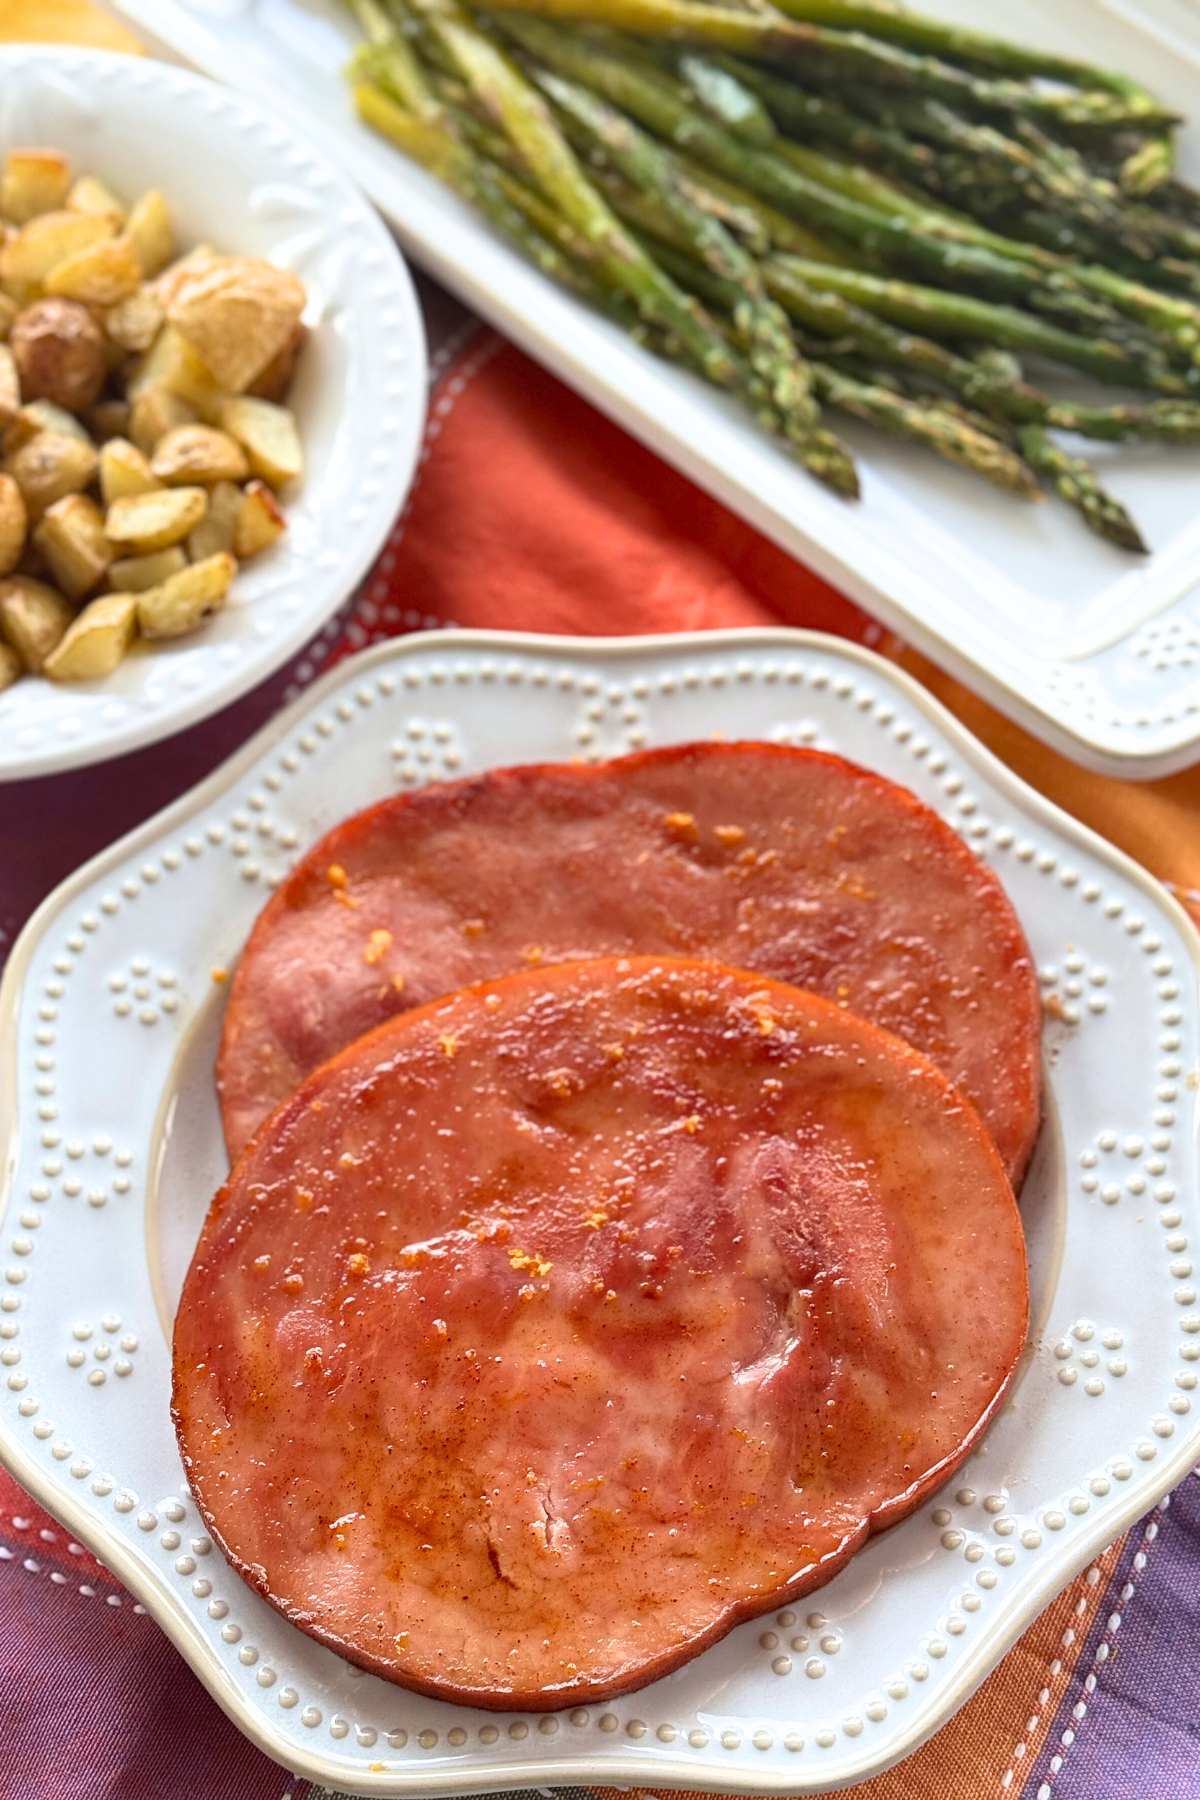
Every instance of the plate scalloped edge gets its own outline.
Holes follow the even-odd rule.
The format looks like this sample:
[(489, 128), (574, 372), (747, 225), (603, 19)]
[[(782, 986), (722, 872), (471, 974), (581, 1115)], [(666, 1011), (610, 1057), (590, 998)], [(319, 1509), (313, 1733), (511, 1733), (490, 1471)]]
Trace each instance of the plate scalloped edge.
[[(42, 1164), (11, 1239), (0, 1307), (4, 1385), (0, 1392), (0, 1457), (24, 1485), (115, 1570), (158, 1620), (226, 1711), (269, 1755), (317, 1780), (374, 1793), (447, 1792), (574, 1780), (620, 1780), (759, 1793), (816, 1792), (860, 1780), (910, 1752), (959, 1705), (1058, 1588), (1184, 1474), (1200, 1453), (1200, 1423), (1183, 1423), (1192, 1409), (1193, 1365), (1200, 1356), (1200, 1318), (1178, 1227), (1197, 1223), (1195, 1206), (1184, 1221), (1165, 1149), (1187, 1170), (1189, 1196), (1195, 1180), (1194, 1114), (1173, 1138), (1161, 1121), (1176, 1126), (1179, 1086), (1181, 1049), (1195, 1061), (1200, 1012), (1196, 991), (1200, 943), (1185, 914), (1145, 871), (1021, 783), (912, 680), (878, 657), (841, 640), (805, 632), (734, 631), (649, 639), (557, 639), (515, 634), (445, 631), (397, 640), (341, 664), (197, 788), (77, 872), (40, 906), (11, 953), (0, 993), (0, 1085), (15, 1097), (0, 1125), (6, 1143), (6, 1194), (0, 1221), (7, 1240), (16, 1207), (17, 1178), (31, 1152), (21, 1130), (24, 1107), (34, 1106), (44, 1125), (32, 1160)], [(466, 699), (465, 715), (497, 707), (496, 718), (509, 718), (514, 688), (523, 688), (522, 713), (530, 712), (533, 695), (564, 697), (562, 717), (549, 729), (558, 736), (560, 754), (606, 754), (656, 738), (648, 719), (654, 706), (667, 704), (713, 720), (742, 691), (764, 730), (744, 726), (737, 735), (772, 735), (777, 741), (821, 743), (835, 714), (850, 733), (875, 732), (880, 749), (873, 762), (895, 776), (895, 749), (901, 745), (914, 765), (903, 778), (937, 802), (970, 841), (999, 856), (1009, 883), (1040, 882), (1119, 934), (1124, 949), (1153, 957), (1158, 1045), (1171, 1059), (1155, 1072), (1155, 1109), (1144, 1137), (1103, 1128), (1081, 1136), (1072, 1112), (1070, 1061), (1090, 1030), (1106, 1028), (1105, 1013), (1124, 979), (1116, 956), (1111, 970), (1070, 947), (1059, 965), (1042, 969), (1053, 1020), (1048, 1056), (1056, 1131), (1070, 1148), (1062, 1204), (1073, 1230), (1082, 1217), (1090, 1234), (1121, 1220), (1124, 1232), (1142, 1224), (1131, 1208), (1154, 1200), (1167, 1227), (1175, 1305), (1170, 1315), (1183, 1329), (1181, 1353), (1187, 1361), (1169, 1398), (1145, 1420), (1139, 1436), (1097, 1468), (1089, 1460), (1082, 1475), (1033, 1507), (988, 1472), (989, 1445), (1002, 1457), (1014, 1433), (1040, 1431), (1043, 1412), (1083, 1401), (1086, 1394), (1120, 1390), (1131, 1356), (1120, 1331), (1079, 1316), (1054, 1346), (1047, 1337), (1024, 1369), (1014, 1403), (984, 1446), (981, 1475), (1003, 1491), (983, 1498), (967, 1486), (937, 1498), (940, 1503), (876, 1542), (821, 1596), (834, 1618), (814, 1613), (826, 1657), (811, 1656), (802, 1672), (816, 1680), (813, 1664), (835, 1692), (847, 1688), (836, 1660), (845, 1628), (862, 1657), (870, 1650), (857, 1614), (869, 1597), (861, 1583), (887, 1579), (903, 1533), (925, 1532), (913, 1568), (930, 1566), (933, 1543), (955, 1586), (968, 1585), (888, 1683), (880, 1682), (864, 1702), (856, 1694), (835, 1702), (832, 1715), (811, 1724), (813, 1693), (780, 1649), (779, 1632), (758, 1628), (775, 1623), (785, 1636), (800, 1623), (792, 1613), (746, 1626), (688, 1669), (712, 1671), (701, 1703), (684, 1699), (688, 1670), (621, 1704), (623, 1714), (658, 1694), (662, 1707), (709, 1720), (718, 1709), (722, 1682), (736, 1686), (743, 1663), (768, 1663), (774, 1670), (751, 1672), (777, 1699), (720, 1728), (647, 1724), (640, 1714), (624, 1720), (600, 1708), (578, 1709), (547, 1726), (515, 1720), (503, 1731), (494, 1717), (421, 1703), (444, 1729), (387, 1730), (357, 1725), (351, 1747), (336, 1753), (351, 1727), (343, 1712), (301, 1703), (303, 1696), (250, 1646), (215, 1584), (232, 1594), (243, 1618), (259, 1605), (216, 1557), (199, 1567), (212, 1546), (201, 1535), (184, 1547), (179, 1529), (192, 1507), (174, 1469), (175, 1490), (153, 1508), (63, 1437), (28, 1391), (29, 1365), (22, 1361), (22, 1312), (26, 1279), (38, 1232), (55, 1213), (45, 1203), (63, 1193), (58, 1216), (83, 1222), (69, 1207), (100, 1163), (103, 1184), (87, 1194), (96, 1218), (113, 1217), (101, 1209), (141, 1179), (128, 1151), (114, 1150), (112, 1140), (62, 1144), (52, 1077), (33, 1087), (52, 1096), (40, 1103), (20, 1089), (18, 1046), (27, 1011), (34, 1044), (55, 1039), (65, 974), (83, 958), (102, 926), (118, 915), (131, 889), (151, 903), (162, 875), (197, 864), (208, 843), (233, 853), (222, 879), (233, 884), (237, 908), (249, 915), (261, 904), (261, 886), (276, 877), (256, 859), (263, 853), (250, 844), (257, 810), (261, 843), (289, 853), (298, 840), (293, 826), (274, 832), (267, 802), (286, 783), (289, 763), (304, 772), (345, 723), (379, 719), (388, 704), (440, 690), (442, 712), (452, 712), (455, 693)], [(65, 1313), (47, 1320), (31, 1311), (25, 1333), (42, 1353), (55, 1329), (66, 1344), (69, 1374), (51, 1375), (48, 1363), (39, 1368), (39, 1380), (58, 1381), (69, 1414), (76, 1395), (105, 1388), (108, 1361), (115, 1377), (136, 1351), (111, 1363), (122, 1342), (115, 1312), (67, 1338)], [(459, 769), (464, 762), (462, 740), (453, 726), (413, 714), (398, 738), (390, 720), (371, 789), (385, 792)], [(108, 978), (113, 1018), (186, 1027), (175, 976), (158, 973), (159, 988), (149, 991), (150, 964), (135, 956), (127, 973)], [(262, 1643), (272, 1633), (294, 1663), (303, 1659), (310, 1682), (335, 1693), (347, 1667), (262, 1608), (254, 1627)], [(47, 943), (79, 896), (117, 880), (124, 869), (121, 891), (102, 892), (60, 946)], [(210, 821), (206, 840), (185, 834), (188, 823), (235, 792), (241, 796), (230, 830)], [(979, 811), (981, 795), (1006, 802), (1018, 825), (998, 824)], [(1064, 844), (1075, 861), (1102, 869), (1110, 885), (1090, 881), (1061, 857)], [(788, 1706), (803, 1712), (804, 1732), (789, 1729), (790, 1719), (766, 1724)], [(1175, 938), (1185, 967), (1178, 970), (1166, 955), (1160, 931)], [(53, 947), (58, 951), (39, 994), (32, 979)], [(1021, 832), (1032, 820), (1050, 835), (1041, 849)], [(334, 818), (347, 809), (341, 780), (330, 798)], [(398, 1714), (414, 1698), (390, 1689)], [(475, 759), (479, 767), (514, 758), (490, 754)], [(1155, 1394), (1169, 1385), (1167, 1369), (1155, 1374)], [(763, 704), (768, 690), (787, 696), (786, 704)], [(63, 1173), (62, 1149), (82, 1174)], [(322, 1725), (335, 1742), (329, 1750), (318, 1745)], [(1137, 897), (1137, 914), (1115, 890)], [(134, 1012), (140, 986), (148, 988), (139, 1014)], [(788, 1691), (777, 1678), (785, 1672), (797, 1684)], [(130, 1384), (107, 1381), (109, 1396)], [(701, 735), (694, 727), (660, 736)], [(143, 1049), (168, 1034), (140, 1038)], [(386, 1687), (362, 1680), (359, 1692)], [(53, 1070), (55, 1057), (47, 1051), (40, 1059)], [(1036, 1561), (1042, 1574), (1030, 1579), (1027, 1571)], [(330, 821), (307, 819), (309, 831)], [(165, 1426), (165, 1381), (159, 1374)], [(149, 853), (166, 842), (157, 863)], [(1024, 908), (1031, 935), (1037, 923)], [(356, 805), (373, 796), (355, 793)]]

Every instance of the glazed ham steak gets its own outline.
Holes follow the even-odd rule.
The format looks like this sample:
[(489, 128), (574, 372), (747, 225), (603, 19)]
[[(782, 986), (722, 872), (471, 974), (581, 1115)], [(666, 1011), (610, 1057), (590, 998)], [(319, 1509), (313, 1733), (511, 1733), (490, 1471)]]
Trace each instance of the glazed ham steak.
[(710, 957), (812, 990), (894, 1032), (930, 1057), (973, 1101), (1018, 1184), (1038, 1130), (1040, 1096), (1040, 1004), (1030, 953), (1013, 910), (997, 879), (946, 824), (905, 789), (834, 756), (756, 743), (689, 745), (642, 753), (597, 766), (549, 765), (505, 770), (392, 798), (347, 820), (319, 842), (270, 900), (254, 928), (233, 984), (219, 1060), (219, 1087), (228, 1149), (235, 1158), (258, 1125), (314, 1067), (387, 1017), (478, 980), (575, 958), (630, 953)]
[(246, 1578), (300, 1627), (361, 1665), (429, 1695), (492, 1708), (549, 1708), (614, 1696), (672, 1670), (737, 1624), (824, 1583), (876, 1531), (906, 1516), (957, 1467), (999, 1406), (1026, 1336), (1027, 1290), (1023, 1231), (1004, 1166), (974, 1110), (930, 1062), (891, 1035), (808, 993), (709, 963), (640, 958), (581, 962), (517, 973), (398, 1016), (324, 1065), (269, 1119), (213, 1203), (184, 1290), (175, 1328), (173, 1406), (185, 1464), (207, 1525)]

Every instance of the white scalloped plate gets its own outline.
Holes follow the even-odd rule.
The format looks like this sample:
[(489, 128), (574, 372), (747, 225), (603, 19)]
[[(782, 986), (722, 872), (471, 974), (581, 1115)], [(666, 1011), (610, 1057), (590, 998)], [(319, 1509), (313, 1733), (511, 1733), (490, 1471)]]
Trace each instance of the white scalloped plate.
[[(120, 8), (179, 54), (253, 94), (286, 94), (334, 148), (387, 216), (410, 254), (490, 321), (670, 462), (1066, 755), (1111, 773), (1142, 779), (1182, 767), (1200, 755), (1200, 524), (1194, 503), (1200, 452), (1096, 444), (1086, 449), (1142, 523), (1155, 552), (1146, 559), (1131, 557), (1093, 538), (1060, 503), (1028, 506), (920, 450), (851, 424), (846, 431), (861, 460), (864, 501), (849, 507), (812, 481), (733, 406), (699, 382), (657, 359), (520, 259), (440, 184), (356, 120), (342, 70), (356, 31), (344, 0), (116, 0)], [(1137, 76), (1194, 120), (1200, 88), (1200, 22), (1174, 0), (1006, 0), (991, 16), (1006, 34), (1108, 64)], [(923, 0), (924, 10), (964, 24), (980, 22), (979, 0)], [(1182, 170), (1194, 181), (1200, 171), (1200, 135), (1194, 125), (1181, 134)]]
[[(804, 633), (727, 633), (611, 642), (447, 632), (404, 639), (345, 663), (192, 794), (79, 872), (43, 905), (13, 952), (0, 994), (8, 1206), (0, 1231), (0, 1454), (16, 1476), (130, 1584), (239, 1726), (288, 1767), (355, 1792), (403, 1795), (580, 1780), (791, 1794), (850, 1783), (902, 1756), (944, 1721), (1066, 1580), (1200, 1459), (1200, 1316), (1190, 1250), (1200, 1226), (1196, 1186), (1200, 944), (1182, 912), (1142, 870), (1027, 789), (894, 667), (841, 641)], [(285, 1623), (213, 1551), (184, 1483), (168, 1414), (168, 1321), (206, 1203), (225, 1168), (210, 1072), (224, 990), (210, 972), (233, 963), (257, 909), (300, 850), (347, 812), (401, 787), (522, 760), (600, 755), (713, 733), (831, 747), (912, 787), (953, 823), (1002, 876), (1028, 930), (1048, 996), (1045, 1129), (1023, 1197), (1033, 1270), (1034, 1336), (1007, 1409), (950, 1488), (868, 1548), (814, 1600), (743, 1627), (677, 1674), (619, 1702), (530, 1720), (423, 1700), (356, 1670)]]
[(106, 681), (65, 686), (27, 677), (0, 695), (0, 779), (38, 775), (108, 758), (154, 741), (218, 710), (276, 669), (314, 635), (367, 569), (397, 515), (414, 469), (425, 405), (425, 339), (412, 283), (394, 242), (354, 185), (286, 112), (159, 61), (33, 45), (0, 49), (0, 150), (14, 142), (55, 144), (130, 200), (151, 183), (165, 190), (177, 221), (181, 247), (208, 239), (221, 249), (261, 255), (297, 270), (308, 287), (307, 321), (313, 329), (292, 391), (308, 465), (305, 481), (285, 502), (289, 529), (280, 545), (240, 570), (227, 607), (202, 633), (155, 649), (140, 645)]

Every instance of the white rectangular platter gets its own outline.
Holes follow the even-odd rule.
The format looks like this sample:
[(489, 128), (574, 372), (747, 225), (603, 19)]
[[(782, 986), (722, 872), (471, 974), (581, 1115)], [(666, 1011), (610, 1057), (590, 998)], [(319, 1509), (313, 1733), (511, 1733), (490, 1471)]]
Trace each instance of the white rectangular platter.
[[(853, 507), (827, 494), (712, 390), (646, 353), (511, 252), (444, 188), (355, 121), (342, 73), (354, 32), (340, 0), (121, 0), (122, 9), (167, 46), (215, 75), (274, 102), (284, 114), (300, 111), (330, 142), (391, 222), (409, 253), (490, 321), (673, 464), (1042, 737), (1083, 763), (1111, 773), (1146, 778), (1185, 766), (1200, 754), (1200, 451), (1094, 445), (1087, 450), (1142, 522), (1155, 554), (1135, 559), (1090, 536), (1060, 503), (1029, 507), (921, 451), (851, 428), (864, 473), (864, 501)], [(988, 27), (1136, 74), (1187, 115), (1200, 107), (1200, 20), (1179, 0), (1007, 0), (989, 13)], [(930, 0), (927, 11), (978, 24), (973, 0)], [(1181, 168), (1200, 177), (1200, 128), (1184, 132)]]
[[(870, 653), (812, 633), (734, 633), (611, 642), (447, 632), (403, 639), (344, 663), (197, 790), (72, 877), (36, 914), (11, 956), (0, 993), (0, 1458), (152, 1611), (225, 1710), (288, 1768), (359, 1794), (414, 1795), (574, 1781), (785, 1794), (823, 1791), (861, 1779), (906, 1754), (949, 1716), (1065, 1581), (1200, 1459), (1200, 1309), (1191, 1261), (1200, 1225), (1197, 1173), (1200, 944), (1182, 912), (1142, 870), (1024, 787), (910, 680)], [(225, 1169), (211, 1070), (224, 992), (211, 972), (230, 968), (267, 893), (306, 846), (349, 811), (398, 789), (524, 760), (600, 756), (714, 733), (834, 749), (909, 786), (951, 821), (1000, 874), (1028, 931), (1047, 998), (1044, 1132), (1022, 1196), (1034, 1287), (1032, 1337), (1006, 1409), (954, 1482), (805, 1603), (744, 1626), (673, 1676), (617, 1702), (534, 1718), (483, 1713), (422, 1699), (354, 1669), (279, 1617), (223, 1563), (189, 1499), (168, 1414), (170, 1317), (206, 1206)]]

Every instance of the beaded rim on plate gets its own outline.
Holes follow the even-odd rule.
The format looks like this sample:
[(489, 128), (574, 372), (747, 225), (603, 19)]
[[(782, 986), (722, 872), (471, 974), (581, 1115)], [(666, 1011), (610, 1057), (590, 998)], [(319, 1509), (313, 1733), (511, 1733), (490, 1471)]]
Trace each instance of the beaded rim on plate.
[[(83, 869), (43, 905), (14, 950), (0, 996), (15, 1151), (0, 1298), (0, 1458), (127, 1582), (242, 1728), (278, 1759), (319, 1779), (378, 1793), (461, 1790), (562, 1780), (634, 1781), (792, 1794), (858, 1779), (905, 1754), (940, 1724), (1062, 1583), (1182, 1475), (1200, 1450), (1195, 1404), (1200, 1324), (1189, 1246), (1195, 1167), (1188, 1072), (1200, 1055), (1199, 944), (1183, 913), (1137, 866), (1023, 786), (908, 678), (866, 650), (812, 633), (737, 632), (609, 642), (447, 631), (398, 640), (343, 663), (195, 792)], [(1142, 1314), (1125, 1297), (1084, 1309), (1078, 1287), (1094, 1277), (1069, 1265), (1058, 1270), (1022, 1380), (1071, 1449), (1070, 1478), (1031, 1490), (1017, 1474), (1029, 1421), (1005, 1414), (958, 1482), (878, 1545), (909, 1545), (924, 1607), (873, 1647), (869, 1614), (843, 1603), (840, 1585), (746, 1626), (701, 1658), (691, 1701), (688, 1670), (614, 1704), (529, 1719), (432, 1704), (355, 1674), (263, 1606), (217, 1555), (183, 1487), (166, 1418), (149, 1421), (162, 1446), (152, 1488), (131, 1479), (121, 1419), (164, 1350), (132, 1267), (123, 1289), (102, 1267), (104, 1248), (134, 1256), (131, 1219), (159, 1143), (145, 1116), (80, 1120), (80, 1068), (135, 1055), (153, 1086), (202, 1011), (207, 974), (184, 955), (180, 911), (212, 912), (217, 896), (240, 930), (313, 831), (375, 795), (513, 758), (513, 733), (561, 755), (601, 756), (740, 720), (736, 733), (850, 751), (921, 790), (999, 870), (1025, 905), (1048, 1007), (1047, 1074), (1064, 1207), (1073, 1227), (1124, 1232), (1142, 1257), (1126, 1283), (1148, 1287)], [(1145, 1095), (1141, 1113), (1098, 1120), (1091, 1094), (1112, 1029), (1144, 1033)], [(94, 1260), (98, 1293), (82, 1318), (29, 1276), (65, 1263), (68, 1226)], [(717, 1669), (753, 1693), (721, 1715)], [(182, 882), (198, 897), (190, 910), (169, 903)], [(1142, 1214), (1158, 1219), (1163, 1237), (1138, 1235)], [(1137, 1424), (1113, 1439), (1109, 1409)], [(73, 1004), (99, 1037), (81, 1044)]]

